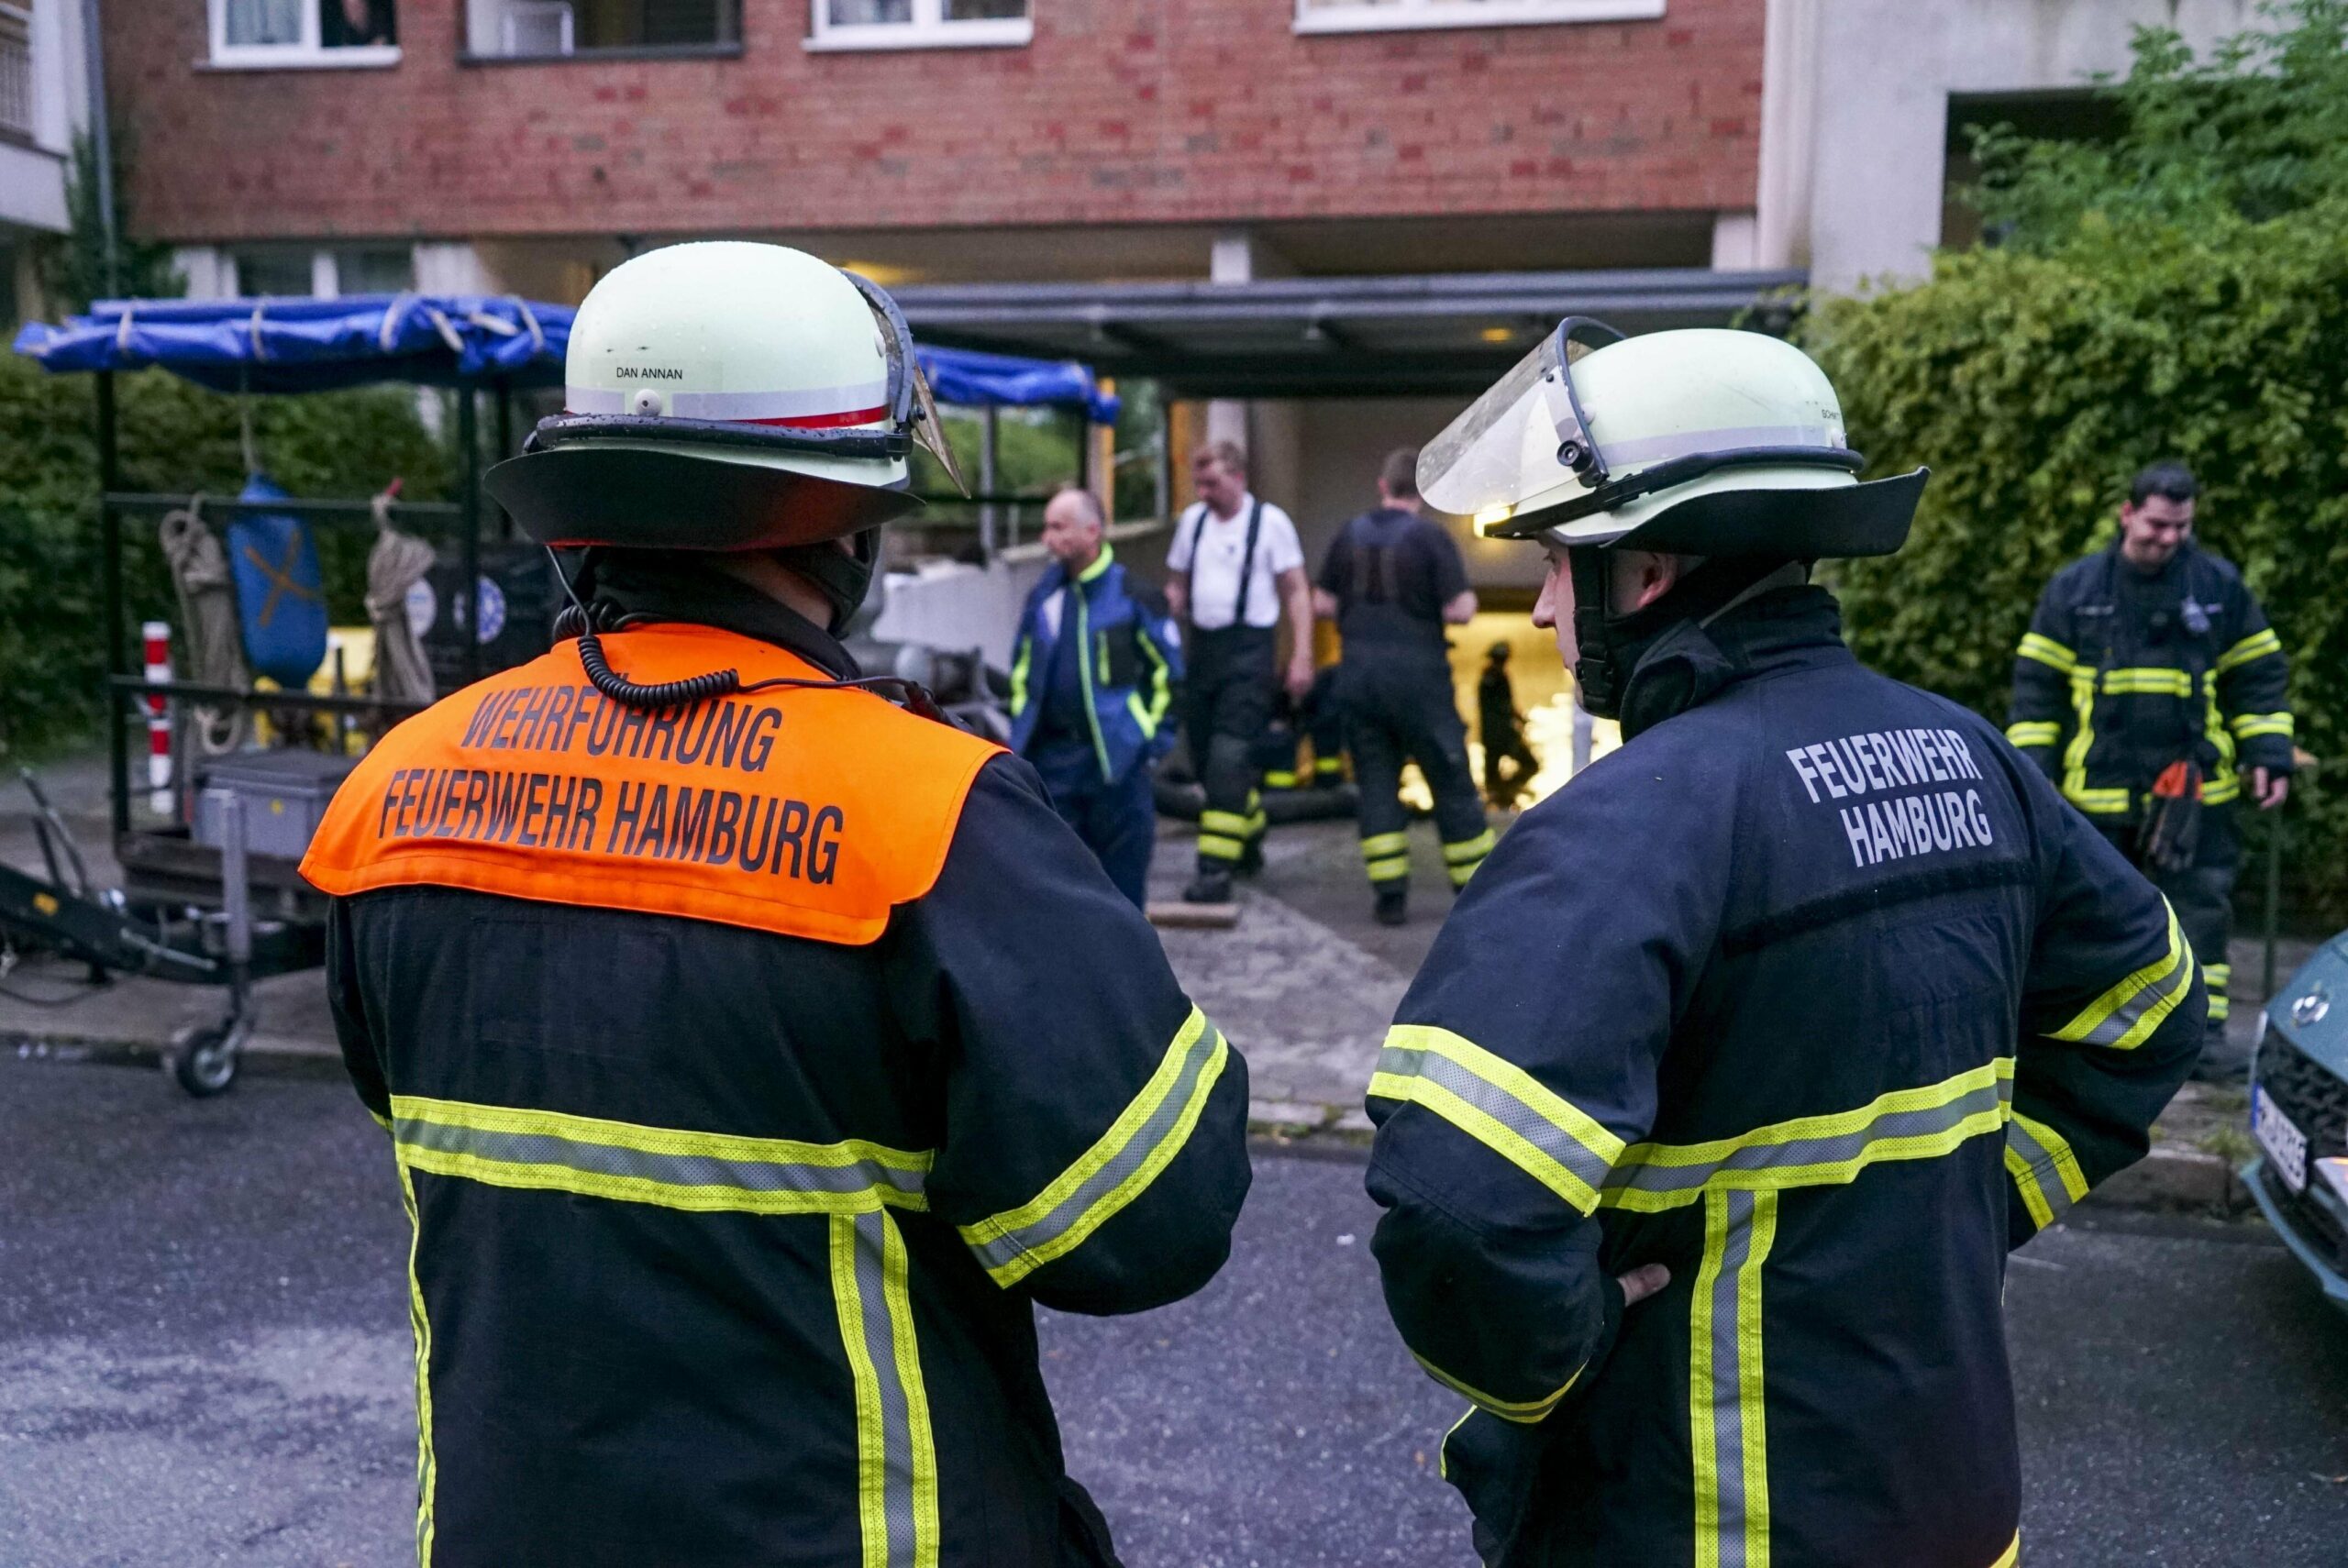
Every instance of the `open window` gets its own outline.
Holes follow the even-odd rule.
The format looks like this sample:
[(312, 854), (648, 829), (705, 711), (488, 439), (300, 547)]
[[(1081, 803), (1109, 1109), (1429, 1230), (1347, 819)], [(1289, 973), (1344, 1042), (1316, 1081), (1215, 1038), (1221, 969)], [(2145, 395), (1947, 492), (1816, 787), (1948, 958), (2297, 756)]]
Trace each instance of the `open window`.
[(811, 50), (885, 50), (950, 47), (1019, 47), (1032, 41), (1031, 0), (810, 0), (811, 29), (805, 46)]
[(469, 56), (477, 59), (547, 60), (578, 56), (688, 54), (735, 51), (740, 45), (740, 0), (470, 0), (466, 6)]
[(1539, 25), (1660, 18), (1665, 15), (1667, 0), (1296, 0), (1294, 31), (1301, 34)]
[(392, 65), (399, 61), (396, 0), (209, 0), (211, 64), (224, 67), (329, 68)]

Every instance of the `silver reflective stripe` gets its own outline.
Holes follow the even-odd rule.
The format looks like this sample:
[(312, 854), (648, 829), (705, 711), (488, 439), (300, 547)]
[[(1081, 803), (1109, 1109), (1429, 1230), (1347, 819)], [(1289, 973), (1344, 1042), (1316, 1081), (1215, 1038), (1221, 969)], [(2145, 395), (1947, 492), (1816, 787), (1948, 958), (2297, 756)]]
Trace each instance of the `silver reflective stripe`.
[(1697, 454), (1754, 447), (1810, 447), (1831, 450), (1844, 445), (1822, 425), (1778, 426), (1732, 427), (1673, 433), (1633, 439), (1607, 439), (1603, 444), (1603, 455), (1610, 467), (1663, 462)]
[(1610, 1192), (1623, 1190), (1650, 1194), (1690, 1193), (1724, 1173), (1845, 1165), (1865, 1158), (1872, 1145), (1950, 1132), (1982, 1112), (1999, 1110), (2010, 1099), (2011, 1080), (2001, 1076), (1939, 1106), (1882, 1113), (1856, 1130), (1828, 1136), (1756, 1143), (1736, 1147), (1719, 1159), (1700, 1164), (1663, 1165), (1642, 1163), (1643, 1149), (1634, 1147), (1606, 1180)]
[(1145, 1167), (1161, 1168), (1186, 1139), (1198, 1116), (1202, 1088), (1219, 1073), (1225, 1048), (1221, 1032), (1194, 1010), (1191, 1021), (1176, 1040), (1180, 1061), (1170, 1077), (1162, 1071), (1140, 1092), (1150, 1099), (1137, 1125), (1112, 1149), (1088, 1152), (1092, 1163), (1080, 1180), (1040, 1212), (1016, 1211), (1008, 1223), (983, 1222), (961, 1231), (983, 1266), (1002, 1283), (1010, 1283), (1001, 1272), (1024, 1264), (1021, 1273), (1059, 1255), (1074, 1243), (1066, 1240), (1077, 1227), (1100, 1224), (1134, 1194), (1118, 1198), (1120, 1189), (1145, 1174)]
[(1699, 1568), (1767, 1568), (1769, 1526), (1760, 1280), (1775, 1231), (1778, 1193), (1720, 1188), (1706, 1197), (1706, 1245), (1692, 1316), (1690, 1410), (1696, 1560)]
[(885, 1210), (832, 1216), (832, 1267), (843, 1335), (856, 1392), (862, 1568), (933, 1568), (937, 1561), (935, 1452), (914, 1340), (903, 1240)]
[(1605, 1181), (1611, 1163), (1605, 1157), (1517, 1098), (1454, 1060), (1429, 1050), (1391, 1044), (1382, 1047), (1377, 1065), (1378, 1075), (1433, 1083), (1496, 1121), (1597, 1191)]
[(493, 1130), (401, 1117), (394, 1121), (395, 1137), (404, 1148), (469, 1156), (504, 1164), (545, 1167), (695, 1189), (736, 1189), (754, 1193), (853, 1194), (880, 1187), (912, 1198), (923, 1192), (925, 1177), (920, 1170), (899, 1169), (869, 1159), (837, 1165), (759, 1161), (692, 1154), (669, 1154), (555, 1134)]
[[(2066, 1147), (2057, 1149), (2040, 1137), (2028, 1118), (2018, 1117), (2007, 1126), (2007, 1143), (2010, 1154), (2020, 1157), (2025, 1168), (2013, 1172), (2018, 1182), (2027, 1178), (2030, 1194), (2042, 1200), (2048, 1213), (2043, 1218), (2033, 1215), (2042, 1228), (2065, 1214), (2075, 1202), (2064, 1166), (2067, 1160), (2076, 1167), (2076, 1158)], [(2049, 1136), (2060, 1138), (2051, 1128), (2046, 1130)]]

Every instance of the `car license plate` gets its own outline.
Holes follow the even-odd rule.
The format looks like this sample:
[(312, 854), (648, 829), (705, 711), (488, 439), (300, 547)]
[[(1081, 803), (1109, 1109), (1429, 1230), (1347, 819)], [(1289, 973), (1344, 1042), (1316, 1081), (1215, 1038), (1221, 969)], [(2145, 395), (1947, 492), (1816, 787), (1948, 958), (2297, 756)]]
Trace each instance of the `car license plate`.
[(2307, 1176), (2308, 1142), (2304, 1133), (2277, 1108), (2262, 1088), (2255, 1088), (2253, 1094), (2252, 1128), (2254, 1137), (2269, 1156), (2276, 1170), (2294, 1194), (2304, 1190)]

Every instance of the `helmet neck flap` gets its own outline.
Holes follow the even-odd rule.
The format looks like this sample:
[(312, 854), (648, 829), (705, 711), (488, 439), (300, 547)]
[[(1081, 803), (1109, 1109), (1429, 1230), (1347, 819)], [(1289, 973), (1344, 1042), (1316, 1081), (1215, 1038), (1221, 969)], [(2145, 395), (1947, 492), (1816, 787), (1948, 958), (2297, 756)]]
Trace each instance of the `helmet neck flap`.
[(1616, 613), (1611, 602), (1611, 550), (1582, 546), (1566, 551), (1575, 595), (1574, 624), (1578, 653), (1573, 672), (1578, 701), (1593, 717), (1619, 719), (1627, 737), (1696, 701), (1702, 672), (1687, 660), (1669, 661), (1668, 669), (1651, 660), (1682, 629), (1699, 630), (1744, 601), (1780, 586), (1795, 586), (1808, 580), (1805, 565), (1778, 558), (1745, 556), (1705, 559), (1655, 602), (1634, 612)]

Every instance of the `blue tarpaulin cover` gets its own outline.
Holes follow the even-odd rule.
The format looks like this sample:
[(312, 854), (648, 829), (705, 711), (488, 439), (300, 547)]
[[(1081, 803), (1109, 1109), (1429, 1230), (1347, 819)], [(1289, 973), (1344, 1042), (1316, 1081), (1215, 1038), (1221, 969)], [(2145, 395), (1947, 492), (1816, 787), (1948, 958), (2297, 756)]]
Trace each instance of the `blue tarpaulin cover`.
[[(448, 296), (410, 294), (336, 297), (103, 302), (58, 326), (28, 323), (15, 338), (14, 348), (56, 372), (163, 368), (215, 391), (278, 393), (318, 392), (382, 381), (443, 385), (504, 380), (520, 388), (560, 386), (573, 309), (510, 296)], [(939, 401), (964, 405), (1054, 405), (1080, 407), (1097, 423), (1113, 422), (1119, 403), (1083, 365), (925, 346), (918, 353)]]

